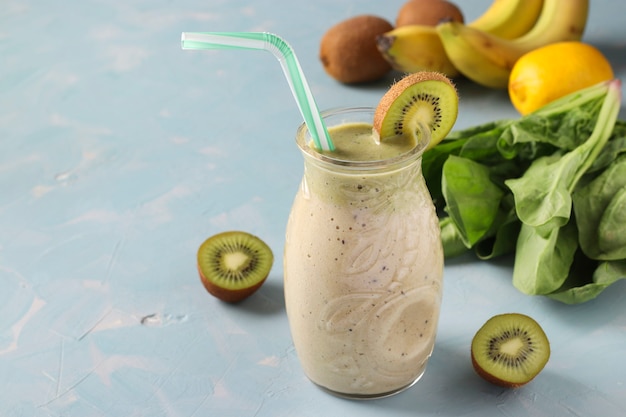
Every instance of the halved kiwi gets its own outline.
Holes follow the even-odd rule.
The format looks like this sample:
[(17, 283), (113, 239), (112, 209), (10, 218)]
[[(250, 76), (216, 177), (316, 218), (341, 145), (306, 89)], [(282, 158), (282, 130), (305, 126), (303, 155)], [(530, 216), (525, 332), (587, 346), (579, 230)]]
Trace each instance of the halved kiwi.
[(273, 253), (267, 244), (259, 238), (249, 233), (241, 231), (227, 231), (212, 236), (203, 242), (197, 251), (197, 265), (201, 280), (204, 286), (209, 293), (226, 302), (238, 302), (248, 297), (261, 286), (268, 276), (273, 264)]
[(521, 386), (531, 381), (544, 367), (550, 357), (550, 346), (548, 338), (539, 324), (532, 318), (526, 315), (518, 313), (508, 313), (493, 316), (480, 328), (472, 340), (471, 349), (471, 358), (474, 369), (482, 377), (488, 381), (501, 386), (512, 388)]
[(431, 139), (426, 149), (432, 148), (444, 138), (451, 130), (456, 120), (458, 112), (458, 95), (455, 87), (451, 80), (441, 73), (430, 71), (422, 71), (407, 75), (390, 87), (377, 106), (374, 117), (373, 126), (378, 133), (381, 141), (390, 138), (405, 135), (416, 135), (420, 139), (420, 123), (430, 129)]

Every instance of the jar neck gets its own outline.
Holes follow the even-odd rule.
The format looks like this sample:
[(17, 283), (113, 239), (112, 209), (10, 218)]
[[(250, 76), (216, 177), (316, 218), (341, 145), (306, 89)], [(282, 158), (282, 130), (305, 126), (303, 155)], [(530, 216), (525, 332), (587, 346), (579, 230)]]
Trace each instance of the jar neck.
[(319, 199), (331, 201), (336, 204), (346, 204), (356, 208), (369, 205), (375, 200), (392, 200), (408, 193), (418, 193), (425, 192), (425, 185), (421, 170), (421, 156), (388, 166), (369, 167), (365, 169), (348, 168), (323, 162), (305, 154), (304, 163), (303, 191), (308, 195), (316, 195)]
[(421, 174), (422, 153), (416, 154), (406, 158), (375, 161), (359, 162), (337, 161), (327, 158), (321, 159), (310, 153), (303, 151), (304, 162), (306, 171), (316, 172), (320, 176), (330, 175), (344, 177), (347, 181), (351, 178), (360, 178), (369, 177), (373, 178), (382, 176), (387, 177), (416, 174)]

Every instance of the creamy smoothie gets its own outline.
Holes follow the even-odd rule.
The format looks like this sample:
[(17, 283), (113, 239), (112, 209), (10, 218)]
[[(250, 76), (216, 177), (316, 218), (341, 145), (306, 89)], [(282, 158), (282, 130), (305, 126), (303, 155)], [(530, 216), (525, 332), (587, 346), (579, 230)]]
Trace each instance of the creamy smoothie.
[[(319, 386), (341, 395), (366, 398), (388, 395), (408, 387), (421, 377), (433, 348), (441, 301), (443, 265), (443, 257), (436, 214), (421, 173), (421, 158), (415, 142), (407, 138), (379, 143), (373, 137), (371, 123), (344, 123), (328, 129), (338, 150), (324, 156), (305, 148), (305, 175), (294, 202), (287, 228), (284, 266), (286, 307), (295, 348), (306, 375)], [(346, 161), (361, 161), (353, 164), (324, 161), (328, 156)], [(382, 159), (393, 161), (380, 164), (370, 162)], [(301, 148), (304, 139), (298, 138)]]

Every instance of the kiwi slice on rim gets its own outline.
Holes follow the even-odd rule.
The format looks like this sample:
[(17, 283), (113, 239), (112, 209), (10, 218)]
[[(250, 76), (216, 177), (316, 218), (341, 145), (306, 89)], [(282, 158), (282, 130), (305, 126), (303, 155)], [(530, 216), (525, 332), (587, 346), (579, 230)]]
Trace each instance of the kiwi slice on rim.
[(419, 137), (420, 123), (430, 129), (431, 139), (426, 149), (432, 148), (444, 138), (451, 130), (456, 120), (458, 113), (458, 95), (455, 87), (451, 80), (441, 73), (430, 71), (422, 71), (407, 75), (394, 84), (390, 88), (381, 99), (375, 111), (373, 126), (379, 135), (381, 141), (390, 138), (405, 135)]
[(273, 264), (273, 253), (267, 244), (259, 238), (249, 233), (240, 231), (228, 231), (211, 236), (202, 243), (197, 252), (197, 265), (202, 283), (208, 292), (219, 299), (228, 302), (238, 302), (248, 297), (261, 286), (268, 276)]
[(544, 367), (550, 357), (550, 346), (548, 338), (539, 324), (532, 318), (526, 315), (518, 313), (508, 313), (494, 316), (487, 321), (477, 332), (472, 341), (471, 348), (471, 358), (474, 369), (482, 377), (492, 383), (505, 387), (513, 388), (521, 386), (531, 381)]

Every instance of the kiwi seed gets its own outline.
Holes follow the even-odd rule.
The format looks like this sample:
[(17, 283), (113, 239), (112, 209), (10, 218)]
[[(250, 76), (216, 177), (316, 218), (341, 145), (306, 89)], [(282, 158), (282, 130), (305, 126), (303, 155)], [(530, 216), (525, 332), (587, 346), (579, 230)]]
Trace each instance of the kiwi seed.
[(487, 321), (478, 331), (472, 340), (471, 349), (471, 358), (474, 369), (482, 377), (490, 382), (504, 387), (513, 388), (521, 386), (532, 380), (544, 367), (550, 357), (550, 344), (541, 326), (529, 316), (517, 313), (508, 313), (494, 316)]
[(375, 112), (373, 126), (380, 136), (380, 140), (403, 135), (416, 135), (420, 137), (419, 125), (422, 124), (429, 128), (431, 137), (427, 149), (431, 148), (441, 141), (450, 131), (456, 121), (458, 110), (458, 95), (455, 87), (451, 80), (441, 73), (430, 71), (420, 71), (406, 76), (390, 87), (380, 101)]
[(226, 302), (235, 302), (243, 300), (252, 294), (263, 284), (271, 269), (273, 262), (273, 254), (268, 245), (259, 238), (246, 232), (238, 231), (230, 231), (217, 234), (205, 240), (199, 248), (197, 254), (197, 265), (201, 280), (207, 291), (214, 296)]

